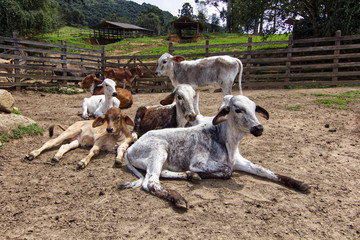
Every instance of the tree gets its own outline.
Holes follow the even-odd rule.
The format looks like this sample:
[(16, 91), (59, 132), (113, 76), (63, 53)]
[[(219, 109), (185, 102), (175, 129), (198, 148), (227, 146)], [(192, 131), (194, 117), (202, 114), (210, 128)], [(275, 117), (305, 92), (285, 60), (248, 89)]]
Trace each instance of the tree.
[(184, 16), (188, 17), (193, 18), (193, 7), (189, 4), (191, 3), (185, 2), (187, 3), (184, 3), (181, 10), (179, 8), (179, 17), (184, 17)]
[(160, 21), (158, 16), (153, 13), (146, 13), (148, 14), (144, 14), (140, 15), (137, 21), (137, 24), (142, 27), (152, 30), (153, 30), (156, 35), (160, 35), (161, 31), (161, 26)]
[(57, 23), (57, 19), (53, 16), (58, 16), (58, 4), (53, 0), (0, 0), (0, 5), (2, 6), (0, 9), (0, 35), (11, 36), (12, 32), (16, 31), (21, 35), (39, 34), (49, 32), (55, 30)]

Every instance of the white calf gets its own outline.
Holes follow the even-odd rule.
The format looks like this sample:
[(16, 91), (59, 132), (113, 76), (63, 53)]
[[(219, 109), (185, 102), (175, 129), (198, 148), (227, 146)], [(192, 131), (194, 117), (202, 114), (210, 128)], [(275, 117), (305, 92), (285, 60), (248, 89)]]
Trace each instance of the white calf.
[(84, 98), (82, 106), (83, 109), (82, 118), (87, 119), (89, 119), (89, 115), (94, 115), (92, 116), (97, 117), (105, 114), (108, 109), (112, 107), (117, 107), (117, 109), (120, 105), (120, 101), (116, 98), (117, 94), (116, 87), (116, 83), (112, 80), (107, 78), (99, 85), (97, 86), (100, 86), (104, 88), (104, 95), (94, 95), (88, 98)]
[[(207, 124), (201, 124), (197, 126), (188, 128), (165, 129), (154, 131), (150, 131), (144, 135), (128, 149), (125, 155), (125, 160), (129, 169), (139, 178), (139, 180), (119, 186), (120, 189), (127, 188), (132, 188), (140, 186), (145, 190), (157, 196), (168, 200), (174, 203), (179, 208), (187, 209), (187, 201), (178, 193), (175, 190), (167, 189), (160, 184), (159, 177), (198, 180), (202, 178), (222, 178), (226, 179), (231, 177), (233, 171), (242, 171), (273, 180), (302, 191), (306, 191), (311, 187), (303, 182), (273, 172), (253, 163), (241, 156), (238, 147), (240, 140), (245, 136), (250, 133), (256, 136), (262, 135), (263, 129), (255, 114), (256, 111), (267, 119), (269, 116), (266, 110), (258, 106), (247, 97), (239, 95), (231, 97), (226, 105), (222, 107), (212, 121), (213, 125)], [(146, 171), (145, 178), (136, 168), (142, 169)]]

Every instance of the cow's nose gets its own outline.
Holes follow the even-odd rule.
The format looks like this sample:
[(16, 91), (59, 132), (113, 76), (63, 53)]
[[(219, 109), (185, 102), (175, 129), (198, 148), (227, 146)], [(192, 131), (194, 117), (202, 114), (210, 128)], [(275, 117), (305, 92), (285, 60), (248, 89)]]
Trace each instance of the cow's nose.
[(197, 116), (196, 114), (189, 114), (186, 116), (186, 120), (191, 121), (195, 121)]
[(250, 129), (250, 133), (257, 137), (257, 136), (261, 136), (263, 131), (263, 127), (262, 125), (259, 125), (255, 126)]
[(113, 96), (117, 96), (118, 95), (117, 92), (113, 92), (112, 95)]
[(158, 76), (161, 74), (159, 72), (155, 72), (155, 75)]
[(107, 128), (106, 130), (108, 133), (112, 133), (113, 132), (113, 128), (109, 128), (111, 127)]

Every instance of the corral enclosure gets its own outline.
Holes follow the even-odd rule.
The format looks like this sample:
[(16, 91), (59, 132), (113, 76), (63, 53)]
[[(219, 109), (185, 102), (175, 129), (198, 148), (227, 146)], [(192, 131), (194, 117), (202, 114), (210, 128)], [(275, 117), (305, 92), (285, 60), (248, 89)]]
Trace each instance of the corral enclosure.
[[(118, 190), (116, 185), (137, 179), (125, 165), (121, 168), (112, 168), (116, 154), (104, 152), (93, 158), (87, 167), (81, 171), (76, 169), (77, 162), (87, 154), (89, 149), (77, 149), (67, 153), (58, 164), (52, 165), (50, 160), (58, 148), (47, 151), (31, 162), (23, 160), (26, 154), (39, 147), (50, 138), (46, 135), (25, 138), (6, 143), (0, 149), (0, 233), (3, 239), (225, 239), (358, 239), (360, 235), (360, 197), (358, 168), (359, 164), (360, 122), (359, 97), (355, 98), (339, 109), (330, 108), (313, 101), (351, 91), (356, 95), (360, 91), (359, 87), (277, 90), (245, 90), (244, 93), (269, 112), (270, 120), (259, 118), (265, 129), (262, 137), (247, 136), (239, 146), (243, 156), (274, 171), (305, 181), (313, 186), (309, 194), (304, 194), (266, 180), (239, 172), (235, 173), (230, 180), (206, 179), (197, 184), (180, 180), (162, 180), (164, 186), (177, 190), (189, 201), (190, 209), (186, 212), (178, 211), (170, 204), (139, 189)], [(64, 95), (30, 91), (12, 91), (16, 104), (22, 114), (36, 120), (40, 127), (46, 129), (57, 122), (67, 127), (80, 119), (82, 99), (91, 94)], [(222, 100), (222, 93), (200, 92), (200, 112), (205, 115), (214, 115)], [(134, 105), (123, 111), (133, 118), (138, 106), (158, 104), (168, 93), (134, 94)], [(57, 129), (55, 136), (62, 131)]]
[[(247, 89), (260, 88), (282, 88), (292, 86), (317, 85), (330, 85), (359, 84), (360, 69), (360, 35), (342, 36), (339, 30), (334, 37), (293, 40), (291, 35), (287, 41), (254, 42), (251, 36), (246, 43), (226, 44), (212, 44), (207, 40), (205, 45), (189, 46), (179, 46), (169, 43), (168, 52), (175, 55), (180, 53), (188, 59), (200, 58), (219, 55), (229, 55), (241, 59), (244, 65), (243, 87)], [(105, 46), (101, 50), (87, 49), (69, 46), (63, 41), (61, 45), (43, 43), (13, 38), (0, 37), (0, 58), (15, 60), (12, 73), (0, 72), (0, 77), (7, 78), (6, 82), (0, 82), (0, 88), (36, 88), (63, 85), (68, 84), (73, 85), (83, 78), (79, 77), (68, 76), (68, 72), (83, 74), (95, 73), (103, 75), (105, 67), (118, 67), (140, 65), (148, 73), (153, 73), (152, 69), (161, 55), (108, 56)], [(135, 78), (134, 85), (138, 92), (155, 92), (171, 90), (172, 86), (167, 78), (157, 78), (152, 76), (148, 78)], [(79, 70), (69, 70), (69, 64), (84, 68)], [(198, 50), (205, 50), (201, 53), (187, 53), (187, 51)], [(59, 72), (61, 76), (54, 76), (53, 72)], [(1, 68), (9, 66), (5, 64), (0, 64)]]

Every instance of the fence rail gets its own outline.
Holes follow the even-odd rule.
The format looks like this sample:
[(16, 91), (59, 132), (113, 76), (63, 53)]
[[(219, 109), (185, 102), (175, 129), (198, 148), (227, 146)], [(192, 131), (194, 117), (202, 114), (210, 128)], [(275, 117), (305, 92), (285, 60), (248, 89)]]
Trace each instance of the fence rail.
[[(186, 58), (191, 59), (222, 55), (228, 55), (239, 58), (243, 62), (244, 68), (242, 86), (246, 88), (273, 88), (304, 85), (323, 85), (360, 84), (360, 35), (343, 36), (339, 30), (334, 37), (293, 40), (291, 35), (288, 41), (256, 42), (249, 36), (247, 43), (223, 44), (217, 44), (211, 45), (209, 41), (200, 46), (174, 46), (170, 41), (169, 46), (169, 53), (175, 55), (180, 51), (205, 49), (203, 53), (183, 54)], [(67, 46), (64, 40), (61, 45), (44, 43), (14, 38), (0, 37), (0, 58), (7, 59), (13, 59), (14, 63), (11, 67), (13, 72), (0, 72), (0, 78), (7, 78), (4, 82), (0, 82), (0, 88), (13, 87), (17, 88), (36, 86), (47, 86), (53, 84), (75, 83), (81, 80), (83, 75), (92, 73), (103, 74), (105, 67), (122, 67), (141, 66), (146, 76), (142, 78), (136, 78), (133, 84), (138, 91), (161, 91), (171, 89), (172, 86), (168, 78), (156, 78), (154, 74), (154, 68), (160, 55), (106, 56), (105, 47), (100, 50), (89, 49)], [(46, 80), (42, 84), (33, 82), (37, 79)], [(0, 70), (10, 65), (0, 63)], [(69, 66), (76, 66), (76, 70)], [(70, 71), (73, 76), (68, 77)]]

